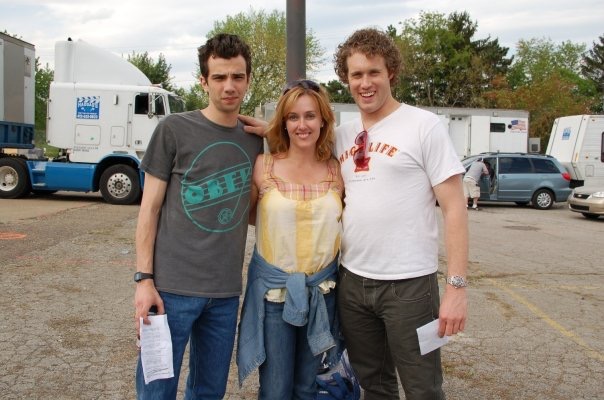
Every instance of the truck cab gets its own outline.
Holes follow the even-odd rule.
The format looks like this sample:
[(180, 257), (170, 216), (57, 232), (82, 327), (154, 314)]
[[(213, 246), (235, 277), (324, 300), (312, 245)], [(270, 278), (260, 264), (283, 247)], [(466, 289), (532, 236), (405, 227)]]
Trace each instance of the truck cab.
[[(143, 175), (139, 167), (152, 134), (160, 120), (171, 113), (184, 111), (184, 103), (174, 94), (150, 82), (144, 74), (129, 62), (109, 52), (82, 41), (66, 41), (56, 42), (54, 79), (50, 86), (47, 110), (46, 139), (48, 144), (60, 149), (59, 156), (51, 160), (42, 156), (34, 157), (24, 156), (0, 157), (0, 198), (16, 198), (33, 192), (51, 192), (60, 190), (90, 192), (100, 191), (105, 201), (114, 204), (130, 204), (138, 201), (142, 193)], [(23, 135), (15, 142), (22, 142), (28, 139)], [(28, 147), (34, 147), (29, 139)], [(33, 115), (33, 95), (31, 111)], [(11, 144), (16, 148), (19, 143)]]

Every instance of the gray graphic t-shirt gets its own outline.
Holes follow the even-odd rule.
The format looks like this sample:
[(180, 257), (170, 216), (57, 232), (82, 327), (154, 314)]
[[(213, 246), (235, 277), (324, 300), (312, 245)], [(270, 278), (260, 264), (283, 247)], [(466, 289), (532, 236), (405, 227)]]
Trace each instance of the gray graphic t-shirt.
[(246, 134), (240, 125), (235, 128), (228, 128), (212, 123), (198, 110), (168, 116), (156, 127), (140, 167), (147, 173), (168, 182), (166, 196), (161, 212), (155, 245), (154, 262), (155, 285), (160, 290), (177, 294), (210, 297), (227, 297), (240, 295), (242, 286), (241, 276), (247, 233), (252, 168), (256, 157), (262, 150), (262, 140), (254, 135)]

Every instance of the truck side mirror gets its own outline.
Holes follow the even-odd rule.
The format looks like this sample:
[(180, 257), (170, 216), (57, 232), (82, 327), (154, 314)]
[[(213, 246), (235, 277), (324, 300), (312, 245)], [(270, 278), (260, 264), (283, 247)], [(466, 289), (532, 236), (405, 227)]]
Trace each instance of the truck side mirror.
[(155, 109), (155, 96), (151, 93), (149, 93), (148, 98), (148, 112), (147, 114), (149, 119), (154, 118), (152, 117), (156, 114)]

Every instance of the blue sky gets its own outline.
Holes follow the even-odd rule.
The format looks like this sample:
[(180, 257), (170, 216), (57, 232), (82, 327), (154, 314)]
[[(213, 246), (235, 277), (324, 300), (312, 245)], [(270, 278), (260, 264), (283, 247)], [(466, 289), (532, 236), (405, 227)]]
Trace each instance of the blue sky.
[[(241, 0), (212, 1), (188, 0), (169, 1), (161, 0), (105, 0), (97, 2), (87, 2), (72, 0), (0, 0), (0, 31), (7, 31), (36, 46), (36, 54), (44, 64), (54, 67), (54, 42), (68, 38), (81, 39), (125, 57), (128, 53), (148, 51), (155, 59), (160, 52), (172, 66), (171, 74), (175, 84), (186, 88), (195, 83), (193, 74), (196, 67), (196, 48), (205, 41), (205, 34), (212, 29), (215, 21), (223, 21), (226, 16), (250, 11), (250, 2)], [(498, 38), (501, 45), (510, 48), (510, 55), (519, 39), (548, 38), (557, 43), (568, 41), (586, 44), (588, 48), (604, 34), (604, 0), (576, 0), (571, 2), (554, 0), (493, 1), (475, 0), (440, 1), (368, 0), (306, 0), (306, 28), (311, 29), (325, 51), (325, 63), (320, 70), (309, 76), (322, 82), (335, 79), (331, 61), (334, 48), (356, 29), (370, 26), (385, 29), (389, 24), (399, 28), (399, 22), (418, 17), (420, 11), (448, 13), (455, 11), (467, 11), (478, 24), (477, 38)], [(254, 0), (254, 10), (285, 11), (287, 0)]]

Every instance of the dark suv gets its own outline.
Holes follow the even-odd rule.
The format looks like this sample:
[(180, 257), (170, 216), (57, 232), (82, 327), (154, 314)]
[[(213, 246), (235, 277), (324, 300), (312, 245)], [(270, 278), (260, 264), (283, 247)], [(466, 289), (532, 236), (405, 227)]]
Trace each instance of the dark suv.
[(482, 153), (482, 154), (470, 156), (461, 161), (467, 170), (473, 161), (479, 158), (483, 159), (489, 170), (490, 177), (483, 176), (480, 182), (481, 194), (479, 200), (484, 201), (514, 202), (519, 205), (527, 205), (530, 201), (534, 208), (543, 210), (551, 208), (554, 202), (565, 202), (572, 191), (569, 187), (570, 181), (570, 175), (562, 165), (552, 156), (536, 154), (516, 153)]

